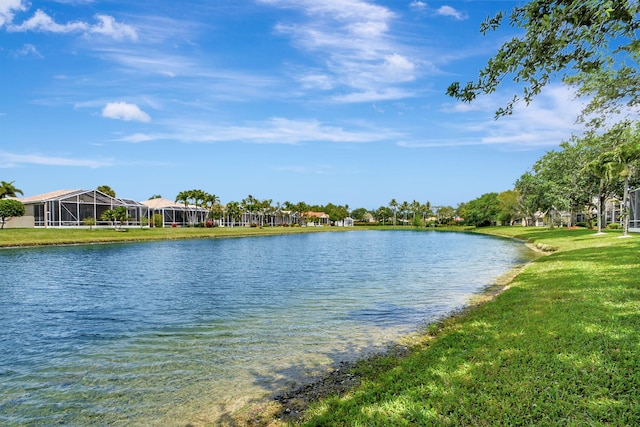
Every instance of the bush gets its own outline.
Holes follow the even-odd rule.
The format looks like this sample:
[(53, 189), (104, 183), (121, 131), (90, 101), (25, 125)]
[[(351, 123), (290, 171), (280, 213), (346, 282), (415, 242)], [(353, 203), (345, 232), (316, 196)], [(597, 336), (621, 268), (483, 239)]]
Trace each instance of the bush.
[(621, 224), (617, 223), (612, 223), (607, 226), (607, 229), (616, 230), (618, 230), (622, 228)]
[(161, 228), (163, 225), (163, 215), (158, 213), (157, 213), (152, 216), (152, 222), (153, 226), (157, 228)]
[(25, 207), (20, 201), (12, 199), (0, 199), (0, 220), (1, 226), (0, 228), (4, 228), (4, 225), (7, 219), (11, 217), (22, 217), (25, 213)]
[(88, 226), (91, 230), (92, 228), (92, 227), (96, 225), (96, 219), (93, 217), (87, 217), (83, 219), (83, 225)]

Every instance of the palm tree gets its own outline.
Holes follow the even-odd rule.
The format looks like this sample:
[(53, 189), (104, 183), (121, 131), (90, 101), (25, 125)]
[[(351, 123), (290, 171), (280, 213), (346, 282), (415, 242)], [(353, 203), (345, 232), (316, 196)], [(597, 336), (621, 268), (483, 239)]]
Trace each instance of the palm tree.
[(179, 192), (175, 199), (175, 202), (182, 202), (187, 210), (189, 206), (189, 202), (191, 198), (191, 191), (182, 191), (180, 192)]
[(425, 204), (422, 204), (420, 208), (422, 212), (422, 220), (426, 225), (426, 219), (427, 217), (432, 215), (433, 214), (431, 206), (431, 204), (428, 200)]
[(231, 224), (231, 227), (234, 227), (235, 223), (240, 220), (242, 214), (242, 210), (239, 202), (231, 201), (226, 204), (225, 209), (225, 213), (227, 216), (228, 220)]
[[(206, 193), (204, 197), (203, 203), (203, 207), (209, 211), (207, 216), (210, 218), (219, 219), (219, 214), (220, 216), (221, 210), (219, 204), (219, 197), (213, 194)], [(218, 216), (218, 218), (214, 217)]]
[(101, 215), (101, 219), (106, 221), (115, 222), (115, 224), (118, 229), (121, 229), (122, 223), (128, 219), (128, 214), (127, 210), (125, 206), (118, 206), (118, 207), (104, 211)]
[(0, 199), (11, 197), (17, 197), (17, 193), (23, 195), (23, 194), (22, 190), (16, 188), (13, 184), (15, 181), (8, 182), (2, 181), (0, 181)]
[(129, 216), (127, 210), (125, 206), (119, 206), (114, 209), (115, 213), (114, 217), (117, 222), (118, 220), (118, 228), (121, 228), (123, 222), (128, 220)]
[(175, 199), (176, 202), (181, 202), (186, 206), (188, 206), (190, 198), (191, 198), (190, 193), (190, 191), (182, 191), (180, 192), (179, 192)]
[(414, 226), (418, 225), (417, 222), (417, 216), (420, 210), (421, 205), (420, 204), (418, 201), (414, 200), (413, 200), (411, 204), (411, 210), (413, 214), (413, 224)]
[(407, 201), (403, 201), (399, 208), (403, 216), (403, 225), (406, 225), (407, 219), (407, 213), (409, 209), (409, 205)]
[(269, 221), (271, 226), (273, 226), (273, 215), (274, 209), (272, 205), (272, 199), (265, 199), (260, 202), (261, 222), (261, 226), (264, 226), (265, 219), (265, 215), (267, 217)]
[(393, 224), (395, 227), (396, 223), (396, 213), (398, 205), (398, 203), (394, 197), (389, 203), (389, 206), (392, 208), (393, 212)]
[(294, 209), (297, 215), (297, 220), (300, 225), (304, 224), (307, 212), (310, 210), (310, 206), (304, 202), (302, 201), (296, 204)]
[(241, 204), (242, 208), (245, 212), (243, 216), (248, 212), (249, 221), (243, 221), (246, 225), (247, 223), (251, 225), (255, 223), (255, 213), (258, 209), (258, 205), (259, 201), (253, 196), (250, 193), (246, 198), (242, 200)]

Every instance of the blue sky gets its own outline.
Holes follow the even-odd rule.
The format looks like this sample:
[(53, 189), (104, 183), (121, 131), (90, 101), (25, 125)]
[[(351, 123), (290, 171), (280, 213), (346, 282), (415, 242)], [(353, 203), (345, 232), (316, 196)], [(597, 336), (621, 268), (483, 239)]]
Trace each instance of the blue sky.
[(0, 0), (0, 180), (11, 181), (28, 196), (61, 189), (89, 189), (108, 184), (122, 197), (145, 200), (155, 193), (172, 200), (180, 190), (199, 189), (218, 195), (223, 203), (249, 196), (281, 202), (332, 203), (372, 209), (396, 200), (455, 206), (489, 192), (506, 191), (539, 157), (579, 130), (574, 123), (580, 107), (565, 87), (551, 86), (528, 107), (520, 106), (513, 116), (494, 120), (495, 109), (513, 96), (515, 88), (507, 81), (499, 91), (470, 105), (458, 103), (444, 94), (451, 81), (471, 81), (500, 44), (519, 30), (508, 27), (484, 37), (477, 31), (482, 20), (500, 10), (510, 10), (517, 1), (341, 0), (203, 0), (188, 1)]

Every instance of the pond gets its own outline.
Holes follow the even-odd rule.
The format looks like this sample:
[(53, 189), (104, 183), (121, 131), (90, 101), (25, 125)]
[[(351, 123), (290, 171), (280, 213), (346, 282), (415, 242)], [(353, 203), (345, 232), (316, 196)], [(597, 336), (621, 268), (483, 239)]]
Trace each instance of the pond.
[(268, 236), (240, 238), (14, 249), (0, 250), (0, 405), (0, 425), (197, 425), (215, 421), (251, 399), (263, 397), (294, 384), (309, 381), (340, 361), (347, 361), (383, 349), (401, 336), (460, 308), (502, 274), (531, 258), (530, 252), (519, 242), (478, 235), (424, 231), (385, 231), (381, 230)]

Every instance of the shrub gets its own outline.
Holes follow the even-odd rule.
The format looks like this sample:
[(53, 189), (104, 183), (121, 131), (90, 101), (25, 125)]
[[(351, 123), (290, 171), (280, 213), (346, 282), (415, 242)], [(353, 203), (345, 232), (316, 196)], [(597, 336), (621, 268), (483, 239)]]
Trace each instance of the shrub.
[(91, 230), (94, 225), (95, 227), (96, 223), (96, 219), (93, 217), (88, 217), (83, 219), (83, 223), (84, 225), (89, 227), (90, 229)]
[(607, 226), (607, 229), (617, 230), (622, 228), (622, 226), (618, 223), (612, 223)]
[(1, 226), (0, 228), (4, 228), (4, 225), (7, 219), (11, 217), (22, 217), (25, 213), (25, 207), (20, 201), (12, 199), (2, 199), (0, 202), (0, 222)]
[(163, 225), (163, 215), (158, 213), (157, 213), (152, 216), (152, 222), (153, 226), (157, 228), (161, 228)]

